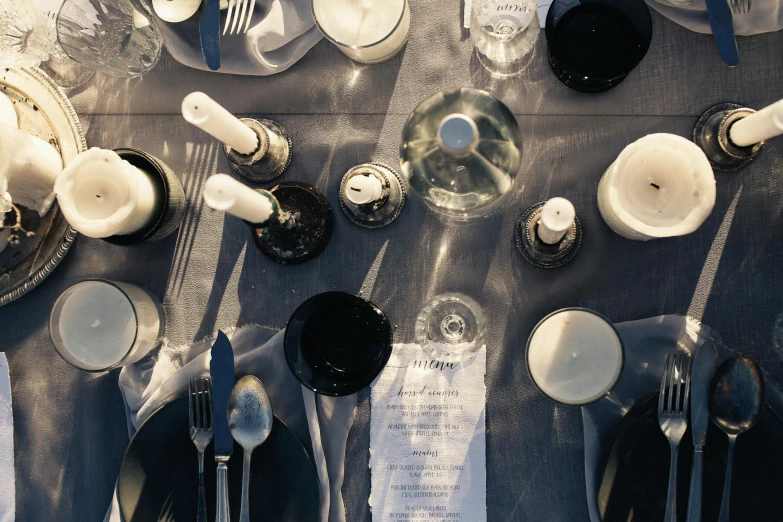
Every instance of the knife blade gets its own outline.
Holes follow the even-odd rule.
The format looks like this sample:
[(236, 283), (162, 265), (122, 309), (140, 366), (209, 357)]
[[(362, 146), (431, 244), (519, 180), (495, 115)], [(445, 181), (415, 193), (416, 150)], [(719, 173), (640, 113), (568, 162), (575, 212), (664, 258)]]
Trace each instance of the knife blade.
[(216, 522), (230, 522), (229, 506), (228, 504), (227, 463), (233, 452), (234, 441), (229, 429), (227, 409), (229, 397), (234, 384), (234, 356), (231, 344), (227, 337), (222, 331), (218, 331), (216, 340), (211, 350), (210, 373), (212, 384), (212, 422), (215, 460), (217, 464), (217, 497)]
[(732, 13), (727, 0), (706, 0), (707, 9), (714, 40), (719, 53), (724, 62), (728, 65), (733, 67), (738, 65), (739, 59), (733, 24)]
[(691, 375), (690, 405), (691, 413), (691, 425), (694, 448), (693, 462), (689, 495), (687, 522), (699, 522), (701, 518), (703, 451), (706, 442), (707, 430), (710, 422), (709, 413), (709, 395), (712, 381), (717, 361), (717, 352), (711, 341), (703, 344), (699, 349), (694, 359)]
[(220, 0), (204, 0), (199, 22), (199, 30), (202, 52), (206, 65), (212, 70), (218, 70), (220, 66)]

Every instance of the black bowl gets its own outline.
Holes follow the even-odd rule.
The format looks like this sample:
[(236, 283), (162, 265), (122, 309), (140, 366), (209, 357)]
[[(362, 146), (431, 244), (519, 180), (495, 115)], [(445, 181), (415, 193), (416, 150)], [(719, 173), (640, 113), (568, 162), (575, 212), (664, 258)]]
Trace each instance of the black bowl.
[(370, 384), (387, 363), (392, 351), (392, 332), (390, 323), (382, 311), (372, 303), (354, 295), (342, 292), (328, 292), (314, 296), (300, 305), (289, 320), (285, 335), (285, 353), (289, 367), (298, 380), (308, 388), (320, 394), (335, 396), (343, 396), (357, 392)]
[[(121, 517), (124, 522), (192, 522), (196, 520), (198, 501), (198, 472), (197, 451), (189, 436), (188, 399), (184, 396), (162, 406), (145, 421), (133, 437), (124, 455), (117, 485), (117, 494)], [(320, 491), (316, 468), (309, 454), (294, 433), (276, 417), (269, 438), (253, 452), (250, 474), (250, 521), (255, 522), (318, 522), (320, 507)], [(229, 502), (231, 513), (238, 517), (241, 499), (242, 465), (243, 449), (235, 443), (234, 452), (228, 464)], [(215, 520), (216, 467), (212, 445), (205, 450), (204, 473), (208, 520)]]
[(641, 61), (649, 48), (652, 37), (652, 22), (649, 10), (643, 0), (554, 0), (548, 11), (545, 32), (549, 62), (557, 77), (568, 86), (578, 91), (596, 93), (608, 90), (619, 84)]

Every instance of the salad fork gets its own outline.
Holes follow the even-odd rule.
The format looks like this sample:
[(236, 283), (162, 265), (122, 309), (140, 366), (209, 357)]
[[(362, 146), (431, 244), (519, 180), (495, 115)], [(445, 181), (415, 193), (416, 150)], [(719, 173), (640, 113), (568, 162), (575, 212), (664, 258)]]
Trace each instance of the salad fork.
[(731, 7), (734, 14), (741, 14), (748, 13), (751, 8), (751, 4), (752, 0), (731, 0)]
[[(228, 0), (228, 9), (226, 19), (224, 26), (223, 34), (226, 35), (233, 17), (233, 22), (229, 34), (247, 33), (249, 27), (255, 5), (256, 0)], [(243, 30), (242, 28), (243, 22), (245, 25)], [(244, 18), (247, 18), (246, 23)]]
[(658, 408), (658, 416), (660, 428), (670, 443), (671, 454), (669, 480), (665, 517), (665, 522), (676, 522), (677, 506), (676, 496), (677, 460), (679, 444), (687, 428), (690, 387), (690, 358), (681, 354), (668, 354), (666, 360), (660, 390)]
[(207, 522), (204, 482), (203, 472), (204, 468), (204, 451), (213, 438), (211, 411), (211, 381), (208, 377), (199, 379), (193, 379), (189, 382), (188, 393), (190, 436), (198, 452), (199, 484), (197, 522)]

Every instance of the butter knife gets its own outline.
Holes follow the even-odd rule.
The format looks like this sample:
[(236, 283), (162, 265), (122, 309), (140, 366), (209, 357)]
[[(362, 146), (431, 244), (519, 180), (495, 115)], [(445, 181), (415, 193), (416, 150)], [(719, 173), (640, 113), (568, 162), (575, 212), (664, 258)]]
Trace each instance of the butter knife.
[(738, 65), (739, 59), (733, 24), (732, 13), (727, 0), (706, 0), (707, 9), (714, 40), (721, 57), (726, 64), (733, 67)]
[(687, 522), (701, 522), (701, 513), (703, 455), (710, 418), (709, 413), (709, 392), (717, 361), (717, 352), (711, 341), (707, 341), (700, 347), (694, 359), (691, 377), (691, 425), (694, 448), (693, 461), (688, 504)]
[(212, 384), (212, 411), (214, 451), (217, 464), (217, 505), (216, 522), (230, 522), (230, 517), (228, 500), (227, 463), (233, 452), (234, 442), (229, 428), (227, 410), (229, 397), (234, 384), (234, 359), (233, 350), (229, 340), (223, 332), (219, 330), (217, 338), (211, 350), (210, 373)]
[(212, 70), (218, 70), (220, 66), (220, 0), (203, 0), (202, 10), (199, 23), (199, 30), (202, 53), (208, 67)]

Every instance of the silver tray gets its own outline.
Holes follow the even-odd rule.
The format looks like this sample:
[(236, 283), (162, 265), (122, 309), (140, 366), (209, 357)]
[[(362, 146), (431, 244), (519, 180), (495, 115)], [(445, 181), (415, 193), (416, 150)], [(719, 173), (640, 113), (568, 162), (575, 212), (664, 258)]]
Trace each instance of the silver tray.
[[(78, 154), (87, 148), (85, 137), (78, 117), (68, 99), (51, 79), (38, 68), (12, 69), (0, 69), (0, 90), (14, 102), (19, 121), (19, 128), (52, 144), (61, 154), (64, 166)], [(36, 212), (20, 207), (22, 214), (22, 223), (25, 229), (36, 233), (31, 237), (21, 237), (18, 245), (9, 245), (0, 255), (0, 307), (24, 295), (42, 282), (62, 260), (76, 237), (76, 232), (67, 223), (55, 202), (47, 214), (40, 218)]]

